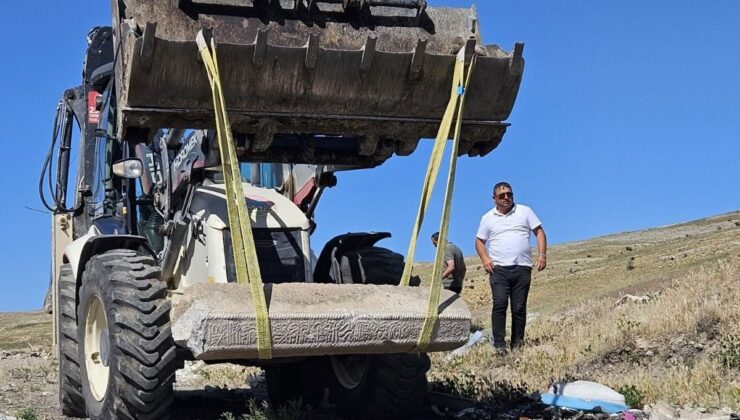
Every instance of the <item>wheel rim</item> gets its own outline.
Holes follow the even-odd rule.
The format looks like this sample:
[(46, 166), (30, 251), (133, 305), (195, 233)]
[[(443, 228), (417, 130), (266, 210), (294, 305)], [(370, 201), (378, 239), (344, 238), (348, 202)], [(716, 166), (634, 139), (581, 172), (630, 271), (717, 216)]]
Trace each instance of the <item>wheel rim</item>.
[(88, 307), (85, 323), (85, 340), (84, 344), (85, 364), (89, 386), (93, 397), (98, 401), (102, 401), (107, 391), (109, 375), (109, 344), (107, 320), (104, 308), (100, 300), (97, 296), (93, 296)]
[(369, 357), (365, 356), (332, 356), (331, 359), (333, 370), (338, 381), (345, 389), (353, 389), (360, 385), (368, 369), (369, 363)]

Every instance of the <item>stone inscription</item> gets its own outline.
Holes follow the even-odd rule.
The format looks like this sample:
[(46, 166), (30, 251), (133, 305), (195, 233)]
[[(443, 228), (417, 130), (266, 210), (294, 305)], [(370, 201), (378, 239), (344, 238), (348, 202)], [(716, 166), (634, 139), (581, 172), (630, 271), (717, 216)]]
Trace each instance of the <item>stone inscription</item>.
[[(325, 319), (317, 320), (296, 319), (292, 320), (274, 320), (271, 326), (274, 345), (302, 346), (327, 345), (345, 343), (362, 343), (390, 341), (400, 343), (411, 343), (416, 341), (420, 332), (422, 321), (418, 319), (396, 320), (357, 320)], [(207, 321), (204, 348), (246, 347), (254, 347), (256, 342), (256, 331), (252, 320), (239, 320), (219, 319)], [(468, 322), (455, 320), (440, 320), (434, 336), (440, 336), (446, 342), (468, 340)]]
[(205, 341), (207, 347), (224, 347), (243, 346), (248, 343), (256, 343), (256, 331), (255, 327), (244, 322), (237, 322), (230, 320), (218, 320), (209, 322), (207, 325)]

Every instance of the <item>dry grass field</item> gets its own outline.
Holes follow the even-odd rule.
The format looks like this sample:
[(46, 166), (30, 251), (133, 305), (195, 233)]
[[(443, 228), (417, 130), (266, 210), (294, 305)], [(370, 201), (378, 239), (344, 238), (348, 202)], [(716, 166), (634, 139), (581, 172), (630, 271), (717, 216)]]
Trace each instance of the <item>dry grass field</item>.
[[(740, 413), (740, 211), (688, 223), (596, 238), (590, 240), (552, 246), (548, 251), (548, 270), (534, 274), (528, 309), (527, 346), (503, 357), (494, 354), (488, 344), (477, 345), (466, 354), (452, 359), (446, 354), (434, 354), (429, 378), (433, 388), (482, 402), (506, 403), (527, 392), (544, 391), (552, 380), (594, 380), (624, 392), (630, 404), (637, 407), (660, 400), (676, 404), (708, 407), (728, 407)], [(58, 418), (55, 362), (50, 353), (51, 316), (40, 312), (0, 313), (0, 408), (0, 414), (17, 414), (25, 410), (41, 418)], [(187, 389), (214, 387), (231, 391), (232, 403), (243, 407), (245, 398), (263, 398), (258, 369), (214, 365), (195, 368), (178, 376), (179, 401), (192, 401)], [(474, 326), (490, 334), (490, 290), (487, 276), (476, 257), (468, 257), (468, 275), (462, 295), (473, 312)], [(221, 413), (231, 411), (221, 393), (217, 404), (207, 392), (181, 412), (178, 418), (207, 418), (194, 414), (193, 408), (217, 405), (211, 412)], [(625, 294), (647, 296), (647, 302), (615, 304)], [(418, 263), (414, 273), (428, 281), (430, 263)]]
[(50, 350), (51, 339), (52, 335), (51, 326), (51, 316), (39, 310), (39, 311), (20, 313), (0, 313), (0, 351), (8, 351), (38, 349), (44, 348)]
[[(504, 356), (496, 356), (488, 345), (479, 345), (467, 354), (449, 361), (444, 355), (435, 355), (430, 378), (437, 388), (479, 400), (513, 398), (521, 392), (544, 391), (554, 379), (576, 379), (596, 381), (623, 391), (635, 406), (663, 399), (671, 403), (730, 408), (740, 412), (740, 212), (736, 212), (689, 223), (597, 238), (591, 240), (553, 246), (548, 252), (549, 268), (543, 272), (534, 274), (528, 309), (527, 346)], [(474, 324), (490, 335), (490, 288), (487, 275), (476, 258), (468, 258), (468, 278), (462, 294), (474, 313)], [(625, 294), (649, 296), (647, 303), (615, 303)], [(424, 278), (429, 276), (429, 264), (419, 265), (417, 272)]]

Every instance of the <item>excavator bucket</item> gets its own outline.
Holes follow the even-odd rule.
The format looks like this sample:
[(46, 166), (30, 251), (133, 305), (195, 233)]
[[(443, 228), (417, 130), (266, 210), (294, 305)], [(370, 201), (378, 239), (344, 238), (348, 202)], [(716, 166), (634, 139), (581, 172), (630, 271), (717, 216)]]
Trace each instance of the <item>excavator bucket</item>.
[(518, 91), (524, 65), (521, 43), (510, 52), (482, 43), (476, 9), (427, 7), (424, 0), (114, 0), (114, 32), (117, 44), (116, 76), (119, 90), (119, 134), (123, 137), (141, 135), (140, 129), (214, 127), (211, 92), (195, 41), (197, 32), (203, 29), (217, 41), (218, 63), (228, 111), (234, 131), (251, 161), (309, 163), (378, 164), (393, 154), (406, 155), (414, 151), (420, 138), (434, 137), (448, 101), (456, 53), (465, 48), (469, 58), (478, 55), (466, 99), (459, 154), (485, 155), (500, 143)]

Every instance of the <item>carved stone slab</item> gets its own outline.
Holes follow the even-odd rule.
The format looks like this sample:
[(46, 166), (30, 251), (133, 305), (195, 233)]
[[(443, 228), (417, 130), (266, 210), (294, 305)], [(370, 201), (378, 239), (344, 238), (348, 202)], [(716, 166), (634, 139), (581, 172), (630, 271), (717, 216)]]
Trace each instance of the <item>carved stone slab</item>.
[[(363, 354), (409, 352), (415, 347), (426, 312), (429, 292), (428, 288), (347, 284), (283, 283), (266, 285), (265, 289), (270, 315), (274, 357), (305, 356), (340, 354)], [(248, 359), (257, 358), (256, 333), (251, 296), (248, 286), (233, 284), (198, 284), (173, 297), (173, 308), (171, 312), (173, 337), (178, 345), (189, 349), (196, 358), (203, 360)], [(471, 315), (465, 303), (454, 293), (443, 290), (440, 302), (440, 313), (428, 351), (443, 351), (455, 349), (466, 343), (469, 336)]]

